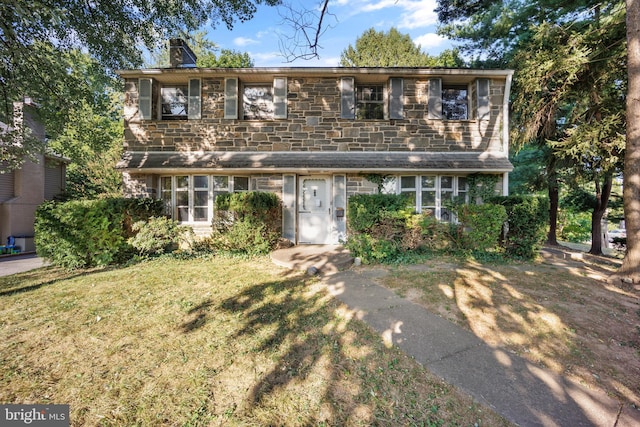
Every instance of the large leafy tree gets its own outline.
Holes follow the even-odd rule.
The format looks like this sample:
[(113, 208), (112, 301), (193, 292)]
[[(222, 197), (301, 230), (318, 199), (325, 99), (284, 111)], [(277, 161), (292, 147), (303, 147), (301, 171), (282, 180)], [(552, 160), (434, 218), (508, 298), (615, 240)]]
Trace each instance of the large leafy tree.
[(421, 46), (414, 44), (409, 35), (400, 33), (397, 29), (391, 28), (387, 33), (370, 28), (358, 37), (354, 47), (350, 44), (341, 54), (340, 65), (348, 67), (365, 67), (369, 66), (386, 67), (396, 67), (400, 66), (407, 67), (432, 66), (453, 67), (462, 66), (464, 62), (455, 50), (447, 50), (437, 57), (432, 56), (422, 51)]
[[(600, 219), (606, 208), (612, 176), (620, 166), (623, 140), (620, 136), (624, 127), (624, 83), (625, 78), (624, 7), (620, 1), (605, 4), (590, 0), (571, 2), (560, 0), (538, 0), (534, 2), (482, 0), (467, 2), (455, 0), (439, 0), (438, 14), (444, 25), (441, 31), (453, 38), (464, 41), (462, 49), (487, 63), (514, 68), (516, 72), (514, 88), (512, 135), (515, 142), (520, 145), (533, 142), (550, 154), (547, 171), (549, 196), (554, 207), (558, 205), (558, 175), (553, 169), (561, 158), (574, 160), (574, 171), (590, 176), (596, 184), (598, 202), (593, 213), (593, 253), (601, 253)], [(549, 240), (555, 243), (555, 224), (551, 222)]]
[[(152, 49), (170, 36), (194, 30), (208, 23), (214, 25), (222, 23), (231, 28), (236, 20), (244, 21), (251, 18), (260, 4), (277, 5), (281, 0), (184, 0), (180, 1), (112, 0), (97, 0), (86, 2), (55, 0), (44, 2), (26, 0), (0, 1), (0, 121), (10, 122), (13, 102), (28, 95), (39, 103), (49, 132), (63, 128), (71, 113), (81, 109), (85, 101), (93, 96), (92, 88), (84, 83), (84, 77), (76, 72), (72, 58), (81, 50), (88, 53), (103, 76), (108, 76), (112, 70), (141, 65), (143, 49)], [(21, 147), (14, 145), (3, 147), (0, 160), (14, 161), (43, 148), (33, 144)]]

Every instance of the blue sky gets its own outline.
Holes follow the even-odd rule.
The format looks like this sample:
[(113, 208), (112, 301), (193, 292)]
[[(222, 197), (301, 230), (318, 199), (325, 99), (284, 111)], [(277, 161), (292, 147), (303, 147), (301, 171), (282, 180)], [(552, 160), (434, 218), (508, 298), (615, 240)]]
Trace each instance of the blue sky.
[[(221, 24), (215, 29), (208, 28), (208, 38), (220, 47), (249, 53), (256, 67), (285, 66), (339, 66), (340, 53), (350, 44), (354, 45), (357, 38), (370, 28), (380, 31), (388, 32), (394, 26), (401, 34), (408, 34), (415, 43), (420, 45), (423, 51), (432, 55), (437, 55), (443, 50), (451, 47), (451, 43), (436, 34), (437, 25), (436, 0), (331, 0), (329, 7), (330, 14), (324, 18), (329, 27), (320, 39), (319, 59), (285, 62), (279, 46), (283, 36), (292, 33), (292, 29), (284, 24), (282, 14), (287, 10), (282, 7), (271, 7), (261, 6), (252, 20), (244, 23), (236, 23), (231, 31)], [(316, 7), (321, 0), (283, 0), (297, 10)]]

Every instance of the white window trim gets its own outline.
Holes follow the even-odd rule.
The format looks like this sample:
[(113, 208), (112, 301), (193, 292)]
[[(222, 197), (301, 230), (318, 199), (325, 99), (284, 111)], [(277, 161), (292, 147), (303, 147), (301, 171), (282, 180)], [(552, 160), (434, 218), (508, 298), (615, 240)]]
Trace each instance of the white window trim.
[[(416, 212), (422, 212), (422, 176), (435, 176), (436, 180), (436, 185), (435, 190), (436, 194), (435, 201), (434, 215), (436, 219), (441, 220), (442, 209), (445, 207), (442, 204), (442, 194), (441, 177), (453, 177), (453, 197), (455, 198), (459, 196), (459, 178), (465, 178), (467, 176), (451, 174), (420, 174), (418, 175), (401, 175), (395, 176), (396, 182), (396, 194), (409, 193), (413, 193), (415, 196), (415, 207)], [(407, 187), (403, 189), (401, 186), (403, 177), (413, 177), (415, 181), (414, 183), (414, 187)], [(468, 198), (469, 188), (463, 193), (466, 197), (466, 203), (468, 203)], [(457, 220), (453, 214), (450, 222), (454, 222)]]
[[(271, 121), (281, 119), (286, 119), (288, 116), (288, 77), (279, 76), (274, 78), (270, 84), (268, 81), (246, 83), (242, 82), (237, 78), (229, 78), (225, 79), (225, 119), (239, 119), (247, 121)], [(272, 101), (274, 109), (272, 117), (260, 119), (251, 119), (245, 118), (244, 102), (243, 99), (245, 87), (250, 87), (257, 86), (271, 87), (272, 97)], [(232, 94), (228, 86), (228, 81), (235, 81), (236, 91)], [(229, 114), (230, 109), (234, 107), (235, 115)]]
[[(215, 214), (214, 195), (215, 192), (213, 178), (215, 176), (228, 176), (227, 186), (226, 190), (230, 193), (237, 192), (244, 192), (251, 191), (252, 183), (250, 176), (244, 175), (231, 175), (209, 174), (202, 174), (194, 173), (192, 174), (161, 175), (158, 181), (158, 194), (162, 195), (162, 178), (171, 178), (171, 217), (176, 220), (178, 219), (178, 210), (176, 193), (177, 191), (177, 176), (186, 176), (188, 179), (187, 194), (188, 192), (188, 219), (180, 222), (183, 224), (210, 224)], [(208, 195), (207, 210), (207, 220), (194, 221), (195, 197), (195, 189), (194, 176), (207, 176), (207, 191)], [(248, 190), (235, 190), (235, 178), (247, 178)]]

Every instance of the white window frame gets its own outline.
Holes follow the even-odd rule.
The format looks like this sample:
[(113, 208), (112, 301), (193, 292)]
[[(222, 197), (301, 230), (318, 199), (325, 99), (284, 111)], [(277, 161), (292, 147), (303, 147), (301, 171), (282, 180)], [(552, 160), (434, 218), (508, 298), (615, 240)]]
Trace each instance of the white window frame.
[[(201, 111), (202, 107), (201, 102), (201, 89), (202, 87), (200, 78), (193, 79), (189, 79), (185, 82), (178, 84), (160, 84), (152, 78), (138, 78), (138, 104), (140, 119), (145, 120), (196, 120), (201, 119)], [(172, 118), (163, 118), (163, 113), (162, 109), (163, 101), (162, 93), (163, 89), (174, 88), (179, 87), (186, 89), (184, 92), (185, 100), (184, 104), (185, 108), (185, 114)], [(157, 97), (156, 103), (153, 102), (154, 94), (155, 90)]]
[[(244, 192), (251, 191), (252, 182), (249, 176), (237, 175), (228, 175), (200, 174), (196, 173), (194, 174), (187, 174), (165, 175), (160, 176), (158, 193), (161, 199), (170, 203), (170, 206), (165, 207), (165, 211), (175, 220), (179, 220), (179, 208), (177, 204), (178, 197), (177, 193), (184, 192), (187, 194), (187, 205), (180, 205), (187, 208), (187, 219), (178, 222), (190, 224), (198, 224), (211, 223), (215, 214), (215, 197), (219, 194), (231, 192)], [(196, 191), (203, 191), (207, 191), (207, 205), (195, 205), (195, 195)], [(196, 221), (194, 213), (196, 208), (207, 208), (207, 216), (206, 220), (200, 220)], [(202, 176), (206, 177), (207, 187), (195, 187), (195, 176)], [(177, 187), (177, 181), (179, 177), (187, 177), (187, 185), (186, 189)], [(222, 187), (218, 186), (215, 178), (226, 177), (226, 186)], [(247, 189), (237, 189), (240, 179), (247, 181)], [(170, 183), (170, 189), (165, 188), (165, 182)], [(170, 197), (166, 197), (166, 192), (170, 192)]]
[[(433, 209), (433, 214), (436, 219), (442, 220), (443, 211), (446, 215), (447, 210), (443, 203), (443, 195), (442, 178), (447, 177), (453, 178), (451, 191), (444, 190), (452, 193), (453, 200), (463, 194), (465, 203), (469, 203), (468, 196), (469, 190), (466, 176), (462, 176), (451, 174), (422, 174), (420, 175), (400, 175), (396, 177), (391, 177), (389, 183), (395, 182), (395, 194), (409, 193), (414, 197), (415, 201), (414, 207), (416, 211), (420, 213), (427, 209)], [(423, 191), (435, 191), (435, 205), (424, 205), (423, 200)], [(434, 187), (425, 187), (423, 179), (427, 177), (434, 177)], [(403, 178), (406, 184), (413, 177), (414, 183), (413, 187), (403, 186)], [(464, 179), (466, 188), (460, 190), (460, 179)], [(451, 217), (446, 221), (451, 222), (457, 222), (455, 215), (451, 214)], [(384, 189), (388, 192), (392, 191), (392, 185), (387, 185)]]
[[(440, 78), (429, 79), (429, 91), (427, 99), (427, 118), (433, 120), (460, 121), (471, 120), (473, 115), (472, 106), (472, 99), (473, 93), (471, 83), (465, 84), (456, 84), (445, 82)], [(458, 119), (450, 119), (446, 117), (445, 110), (445, 105), (443, 97), (447, 89), (453, 89), (462, 90), (466, 90), (466, 98), (464, 103), (466, 106), (466, 117)], [(483, 117), (480, 119), (484, 120), (488, 119), (488, 115), (482, 110)], [(485, 99), (483, 98), (482, 103), (484, 108)]]
[[(244, 83), (239, 86), (241, 86), (240, 91), (242, 95), (241, 116), (242, 120), (248, 120), (252, 121), (261, 120), (270, 121), (287, 118), (288, 103), (287, 99), (288, 89), (288, 81), (286, 77), (274, 77), (272, 81)], [(247, 117), (247, 111), (245, 107), (247, 104), (245, 101), (245, 90), (252, 87), (267, 88), (270, 90), (271, 100), (269, 101), (270, 109), (265, 117)]]
[[(272, 84), (268, 82), (259, 82), (253, 83), (244, 83), (241, 90), (242, 96), (241, 114), (242, 120), (254, 121), (265, 120), (269, 121), (275, 119), (275, 113), (274, 90)], [(253, 103), (247, 103), (246, 98), (247, 90), (252, 88), (261, 89), (268, 89), (271, 97), (267, 105), (270, 109), (263, 112), (264, 116), (259, 113), (257, 117), (251, 117), (251, 112), (247, 110), (247, 105), (253, 105)], [(258, 110), (262, 112), (262, 109)]]
[[(188, 83), (186, 84), (164, 84), (160, 87), (158, 99), (157, 112), (157, 119), (166, 121), (167, 120), (187, 120), (188, 118), (189, 94), (188, 96), (189, 87)], [(177, 89), (179, 88), (184, 90), (184, 103), (181, 104), (184, 105), (184, 114), (177, 115), (174, 117), (169, 117), (170, 115), (164, 113), (163, 107), (164, 103), (164, 99), (163, 92), (167, 89)]]
[[(352, 77), (341, 77), (339, 81), (341, 112), (340, 110), (340, 118), (344, 119), (359, 120), (377, 120), (404, 119), (404, 78), (390, 78), (385, 82), (377, 82), (371, 83), (359, 81)], [(359, 117), (359, 104), (377, 104), (382, 105), (382, 117), (378, 118), (365, 118)], [(381, 99), (373, 100), (361, 99), (362, 90), (367, 87), (381, 87)]]

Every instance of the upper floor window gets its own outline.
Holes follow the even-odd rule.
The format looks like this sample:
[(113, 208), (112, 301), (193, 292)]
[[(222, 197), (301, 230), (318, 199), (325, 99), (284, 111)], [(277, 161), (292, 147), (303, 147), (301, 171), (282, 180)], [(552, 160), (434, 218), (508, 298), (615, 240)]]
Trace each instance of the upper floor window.
[(403, 78), (390, 78), (386, 84), (373, 84), (357, 83), (354, 77), (341, 77), (339, 82), (340, 88), (340, 105), (341, 107), (340, 118), (347, 119), (367, 119), (372, 120), (395, 119), (404, 119), (403, 104), (404, 100), (403, 93)]
[(161, 88), (161, 112), (163, 120), (188, 119), (188, 88), (187, 84), (182, 86), (164, 87)]
[(465, 85), (455, 84), (449, 84), (438, 78), (429, 79), (428, 92), (428, 118), (439, 120), (468, 120), (473, 119), (486, 120), (490, 120), (490, 80), (483, 78), (478, 79), (472, 84)]
[(177, 85), (173, 84), (163, 85), (154, 79), (148, 78), (140, 78), (138, 81), (138, 99), (139, 115), (142, 120), (172, 120), (201, 119), (201, 83), (200, 79), (189, 79), (185, 81), (186, 84)]
[(272, 88), (271, 84), (245, 84), (243, 88), (243, 111), (245, 120), (260, 119), (273, 119), (275, 111)]
[(358, 119), (384, 119), (384, 85), (358, 85), (356, 89), (357, 109), (356, 115)]
[(442, 113), (445, 119), (450, 120), (465, 120), (469, 119), (468, 110), (468, 89), (466, 85), (443, 85), (442, 90)]
[[(236, 77), (227, 77), (224, 82), (224, 119), (238, 119), (239, 117), (246, 120), (264, 120), (283, 119), (287, 118), (287, 94), (288, 86), (286, 77), (275, 77), (272, 83), (243, 83)], [(239, 104), (239, 92), (242, 96), (242, 104)]]

